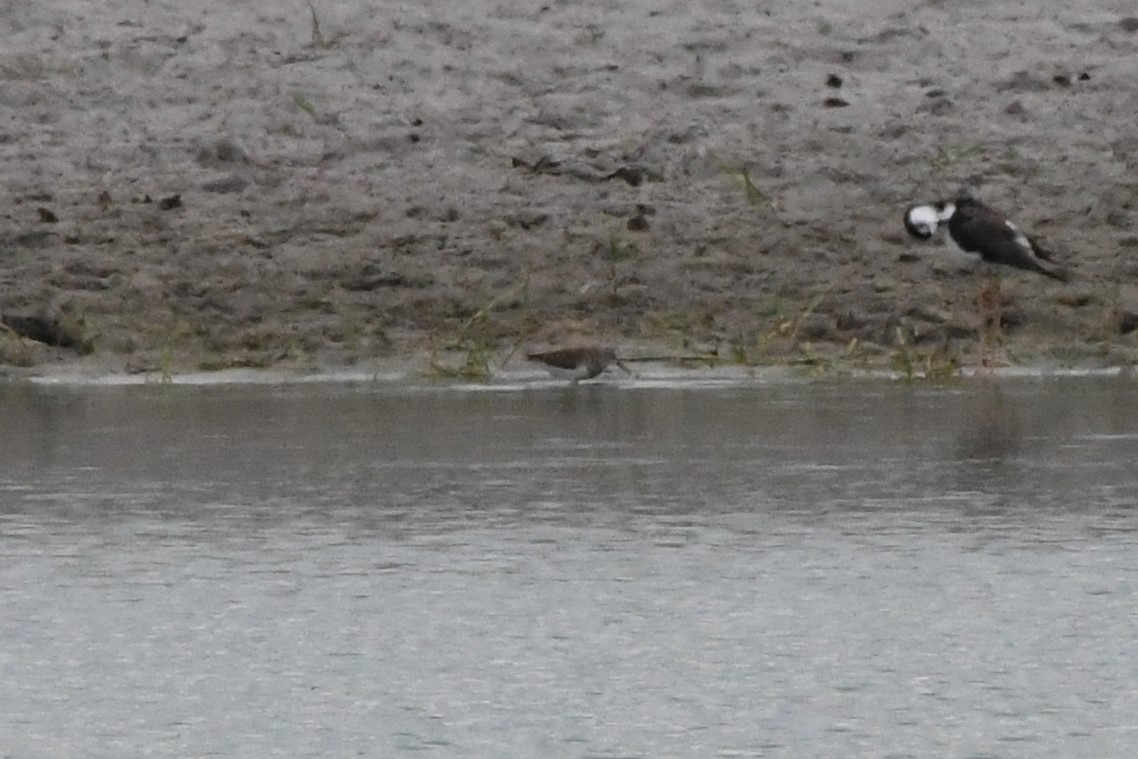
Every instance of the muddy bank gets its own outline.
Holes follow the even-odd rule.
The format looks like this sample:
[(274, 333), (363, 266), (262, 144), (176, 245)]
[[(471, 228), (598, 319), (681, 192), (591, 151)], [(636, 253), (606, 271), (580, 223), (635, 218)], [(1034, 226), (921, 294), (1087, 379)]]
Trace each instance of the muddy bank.
[(56, 344), (0, 333), (0, 361), (39, 367), (79, 357), (119, 371), (182, 371), (243, 366), (345, 366), (403, 354), (473, 369), (502, 362), (517, 347), (605, 341), (627, 355), (711, 356), (726, 362), (828, 364), (969, 361), (975, 352), (981, 272), (935, 245), (906, 238), (899, 216), (909, 201), (943, 197), (965, 182), (1055, 249), (1074, 277), (1066, 286), (1017, 272), (1004, 277), (1003, 361), (1054, 365), (1126, 365), (1138, 360), (1138, 339), (1122, 313), (1138, 310), (1138, 89), (1138, 19), (1128, 0), (1077, 3), (1047, 13), (1025, 12), (1021, 3), (859, 2), (677, 3), (445, 3), (276, 3), (268, 10), (205, 0), (163, 3), (12, 0), (0, 10), (0, 166), (0, 312), (41, 321), (66, 338)]

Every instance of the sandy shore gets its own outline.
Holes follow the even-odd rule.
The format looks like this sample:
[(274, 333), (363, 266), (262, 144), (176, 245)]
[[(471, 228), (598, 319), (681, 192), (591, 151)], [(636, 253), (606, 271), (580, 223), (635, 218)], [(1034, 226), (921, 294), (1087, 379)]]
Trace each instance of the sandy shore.
[(629, 356), (699, 356), (724, 363), (941, 367), (975, 360), (978, 322), (975, 297), (984, 273), (939, 245), (907, 239), (899, 219), (909, 202), (945, 197), (965, 183), (1052, 247), (1074, 275), (1069, 285), (1018, 272), (1006, 274), (1001, 362), (1048, 366), (1123, 366), (1138, 363), (1138, 335), (1124, 313), (1138, 310), (1138, 11), (1130, 0), (1078, 2), (1040, 14), (1017, 2), (861, 0), (683, 3), (343, 2), (236, 4), (207, 0), (8, 1), (1, 9), (0, 208), (0, 312), (51, 327), (59, 347), (0, 332), (0, 363), (44, 369), (76, 361), (119, 372), (179, 372), (241, 367), (347, 367), (404, 356), (438, 372), (514, 365), (516, 348), (603, 341)]

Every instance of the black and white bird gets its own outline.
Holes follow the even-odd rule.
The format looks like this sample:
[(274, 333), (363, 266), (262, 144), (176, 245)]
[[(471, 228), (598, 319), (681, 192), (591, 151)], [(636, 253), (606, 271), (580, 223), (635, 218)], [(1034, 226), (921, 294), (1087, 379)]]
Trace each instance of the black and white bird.
[(986, 262), (1035, 272), (1060, 281), (1067, 281), (1068, 274), (1055, 264), (1051, 253), (1045, 249), (997, 210), (967, 195), (962, 195), (955, 200), (910, 206), (905, 212), (904, 223), (909, 234), (920, 239), (930, 239), (941, 224), (947, 224), (949, 237), (960, 250), (979, 257)]

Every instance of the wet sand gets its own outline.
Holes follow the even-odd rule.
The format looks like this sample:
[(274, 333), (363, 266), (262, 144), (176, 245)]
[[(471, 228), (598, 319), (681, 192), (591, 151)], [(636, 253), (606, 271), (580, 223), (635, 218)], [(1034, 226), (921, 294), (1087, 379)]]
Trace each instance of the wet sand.
[(726, 363), (938, 367), (975, 362), (979, 322), (975, 298), (986, 274), (942, 245), (907, 239), (900, 220), (906, 204), (950, 195), (966, 183), (1052, 248), (1074, 277), (1065, 286), (1022, 272), (1006, 273), (1001, 363), (1081, 367), (1138, 363), (1138, 338), (1121, 314), (1138, 310), (1138, 88), (1138, 12), (1128, 0), (1081, 2), (1040, 14), (1016, 2), (880, 2), (658, 3), (444, 3), (283, 2), (254, 8), (205, 0), (96, 3), (13, 0), (0, 9), (1, 250), (0, 309), (6, 316), (33, 316), (72, 340), (59, 348), (0, 332), (0, 363), (43, 371), (75, 362), (113, 372), (178, 372), (240, 367), (344, 367), (397, 358), (471, 373), (519, 362), (517, 349), (600, 341), (632, 357), (696, 356)]

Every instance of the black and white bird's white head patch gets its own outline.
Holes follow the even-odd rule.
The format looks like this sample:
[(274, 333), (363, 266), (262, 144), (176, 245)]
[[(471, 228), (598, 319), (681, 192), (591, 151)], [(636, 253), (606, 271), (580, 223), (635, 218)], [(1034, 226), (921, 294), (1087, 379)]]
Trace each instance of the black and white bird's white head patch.
[(940, 224), (949, 221), (955, 213), (956, 208), (954, 203), (941, 201), (934, 203), (913, 205), (906, 210), (904, 217), (905, 228), (911, 236), (921, 239), (930, 239), (936, 232)]

